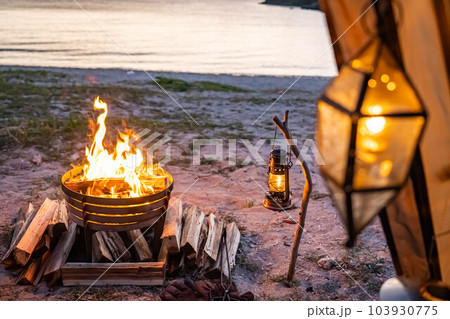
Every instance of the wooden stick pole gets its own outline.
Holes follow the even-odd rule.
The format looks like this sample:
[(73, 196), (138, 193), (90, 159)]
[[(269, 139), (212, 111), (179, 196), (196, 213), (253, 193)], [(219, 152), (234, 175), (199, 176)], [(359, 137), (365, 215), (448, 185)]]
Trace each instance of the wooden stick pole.
[(302, 203), (300, 208), (298, 225), (295, 233), (294, 240), (291, 251), (289, 267), (287, 275), (287, 282), (290, 283), (292, 282), (295, 272), (295, 265), (297, 260), (299, 247), (305, 223), (305, 221), (309, 199), (312, 189), (312, 184), (310, 172), (308, 166), (306, 162), (301, 155), (296, 145), (292, 144), (292, 139), (290, 131), (288, 127), (288, 111), (285, 111), (283, 123), (278, 117), (274, 116), (273, 120), (275, 124), (280, 130), (283, 134), (289, 145), (290, 149), (294, 154), (297, 158), (302, 168), (303, 173), (305, 177), (305, 185), (303, 191)]

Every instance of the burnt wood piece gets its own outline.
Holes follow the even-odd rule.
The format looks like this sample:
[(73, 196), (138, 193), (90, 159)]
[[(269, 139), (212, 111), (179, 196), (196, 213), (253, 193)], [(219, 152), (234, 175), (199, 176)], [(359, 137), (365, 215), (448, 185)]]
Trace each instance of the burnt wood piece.
[(186, 254), (186, 256), (195, 257), (198, 251), (200, 234), (204, 218), (204, 213), (196, 206), (191, 206), (185, 213), (185, 220), (182, 232), (181, 248)]
[(177, 209), (170, 207), (167, 210), (166, 214), (164, 227), (163, 232), (161, 238), (165, 244), (167, 248), (169, 253), (179, 253), (181, 248), (182, 226), (182, 213), (183, 209), (181, 199), (179, 205)]
[(209, 218), (208, 223), (209, 230), (207, 240), (204, 249), (204, 251), (208, 257), (210, 257), (213, 261), (217, 261), (218, 251), (219, 253), (221, 234), (222, 236), (223, 221), (218, 219), (215, 214), (210, 214)]
[(74, 223), (70, 223), (69, 228), (61, 237), (58, 243), (52, 252), (48, 264), (44, 273), (44, 277), (48, 285), (52, 286), (57, 283), (61, 275), (61, 268), (67, 260), (67, 259), (75, 241), (77, 233), (77, 225)]
[(37, 245), (32, 253), (31, 257), (32, 259), (36, 259), (42, 256), (46, 252), (50, 250), (50, 237), (46, 232), (41, 238)]
[(128, 239), (127, 244), (130, 248), (130, 250), (134, 252), (136, 256), (137, 260), (141, 262), (154, 261), (153, 254), (145, 238), (140, 229), (126, 231), (126, 235)]
[(97, 263), (110, 262), (114, 262), (114, 258), (113, 258), (103, 237), (102, 232), (95, 232), (92, 236), (92, 262)]
[(52, 219), (47, 228), (47, 231), (51, 239), (52, 248), (54, 247), (64, 232), (68, 230), (68, 214), (64, 199), (63, 201), (58, 201), (58, 208), (55, 213)]
[[(16, 263), (14, 256), (14, 250), (26, 231), (34, 217), (37, 213), (38, 210), (34, 209), (32, 204), (30, 202), (29, 207), (32, 210), (24, 214), (23, 208), (21, 213), (19, 209), (20, 216), (26, 216), (26, 220), (23, 225), (20, 221), (17, 227), (17, 231), (15, 225), (13, 229), (12, 239), (8, 250), (2, 258), (1, 263), (5, 265), (5, 268), (15, 267)], [(19, 220), (19, 217), (16, 219)]]
[(48, 225), (53, 217), (56, 210), (58, 206), (56, 202), (51, 200), (47, 198), (42, 205), (36, 215), (30, 223), (24, 234), (14, 250), (15, 259), (18, 264), (23, 266), (26, 265), (31, 255), (44, 233)]
[(127, 249), (123, 241), (117, 232), (111, 231), (102, 231), (101, 233), (108, 249), (112, 256), (114, 260), (114, 262), (118, 261), (119, 262), (127, 262), (131, 260), (131, 253)]
[(230, 278), (230, 272), (233, 268), (235, 264), (235, 260), (240, 240), (240, 233), (234, 221), (226, 226), (226, 243), (228, 250), (228, 255), (230, 266), (229, 270), (227, 260), (225, 248), (222, 244), (216, 261), (213, 265), (207, 272), (209, 277), (215, 277), (220, 276), (220, 273), (223, 273), (226, 277)]
[(137, 285), (141, 286), (164, 285), (166, 262), (141, 262), (139, 263), (117, 263), (113, 264), (109, 263), (66, 263), (62, 268), (62, 280), (64, 286), (72, 286), (81, 285), (85, 286), (126, 285)]

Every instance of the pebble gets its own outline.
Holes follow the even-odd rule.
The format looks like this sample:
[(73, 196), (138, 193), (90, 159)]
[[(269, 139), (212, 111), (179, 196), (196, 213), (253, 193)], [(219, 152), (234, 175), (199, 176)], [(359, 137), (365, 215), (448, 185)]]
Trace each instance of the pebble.
[(330, 258), (326, 257), (322, 258), (321, 258), (317, 263), (318, 266), (326, 270), (329, 270), (335, 267), (336, 266), (336, 262)]

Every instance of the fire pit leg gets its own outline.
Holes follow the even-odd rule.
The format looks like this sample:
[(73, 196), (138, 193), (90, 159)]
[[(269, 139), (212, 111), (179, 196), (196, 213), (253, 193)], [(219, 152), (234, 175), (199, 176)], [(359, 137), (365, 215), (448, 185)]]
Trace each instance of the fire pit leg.
[(92, 236), (96, 232), (90, 229), (89, 229), (88, 225), (85, 225), (84, 230), (85, 248), (86, 252), (87, 262), (92, 262)]

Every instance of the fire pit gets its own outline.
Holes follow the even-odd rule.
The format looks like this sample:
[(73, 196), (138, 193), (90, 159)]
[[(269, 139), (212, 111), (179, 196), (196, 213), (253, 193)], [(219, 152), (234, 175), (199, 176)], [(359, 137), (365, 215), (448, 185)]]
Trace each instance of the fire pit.
[[(83, 173), (83, 167), (76, 167), (63, 175), (61, 182), (67, 204), (68, 211), (72, 220), (79, 225), (96, 231), (107, 230), (124, 231), (151, 226), (167, 209), (171, 191), (173, 188), (173, 179), (171, 175), (167, 175), (164, 189), (158, 192), (146, 196), (125, 198), (111, 198), (87, 195), (80, 192), (84, 190), (80, 186), (69, 182)], [(87, 188), (89, 183), (79, 183)]]
[(104, 146), (104, 141), (107, 130), (105, 122), (108, 112), (107, 104), (97, 98), (94, 104), (95, 110), (103, 110), (103, 113), (98, 116), (97, 123), (91, 123), (94, 137), (91, 147), (86, 149), (86, 165), (75, 167), (63, 175), (61, 182), (69, 214), (73, 221), (87, 230), (98, 231), (110, 230), (115, 231), (125, 231), (147, 227), (155, 223), (166, 211), (173, 186), (173, 177), (156, 164), (149, 158), (150, 164), (146, 163), (142, 151), (129, 142), (133, 139), (138, 140), (138, 136), (130, 130), (126, 129), (124, 133), (120, 131), (115, 146), (108, 149)]

